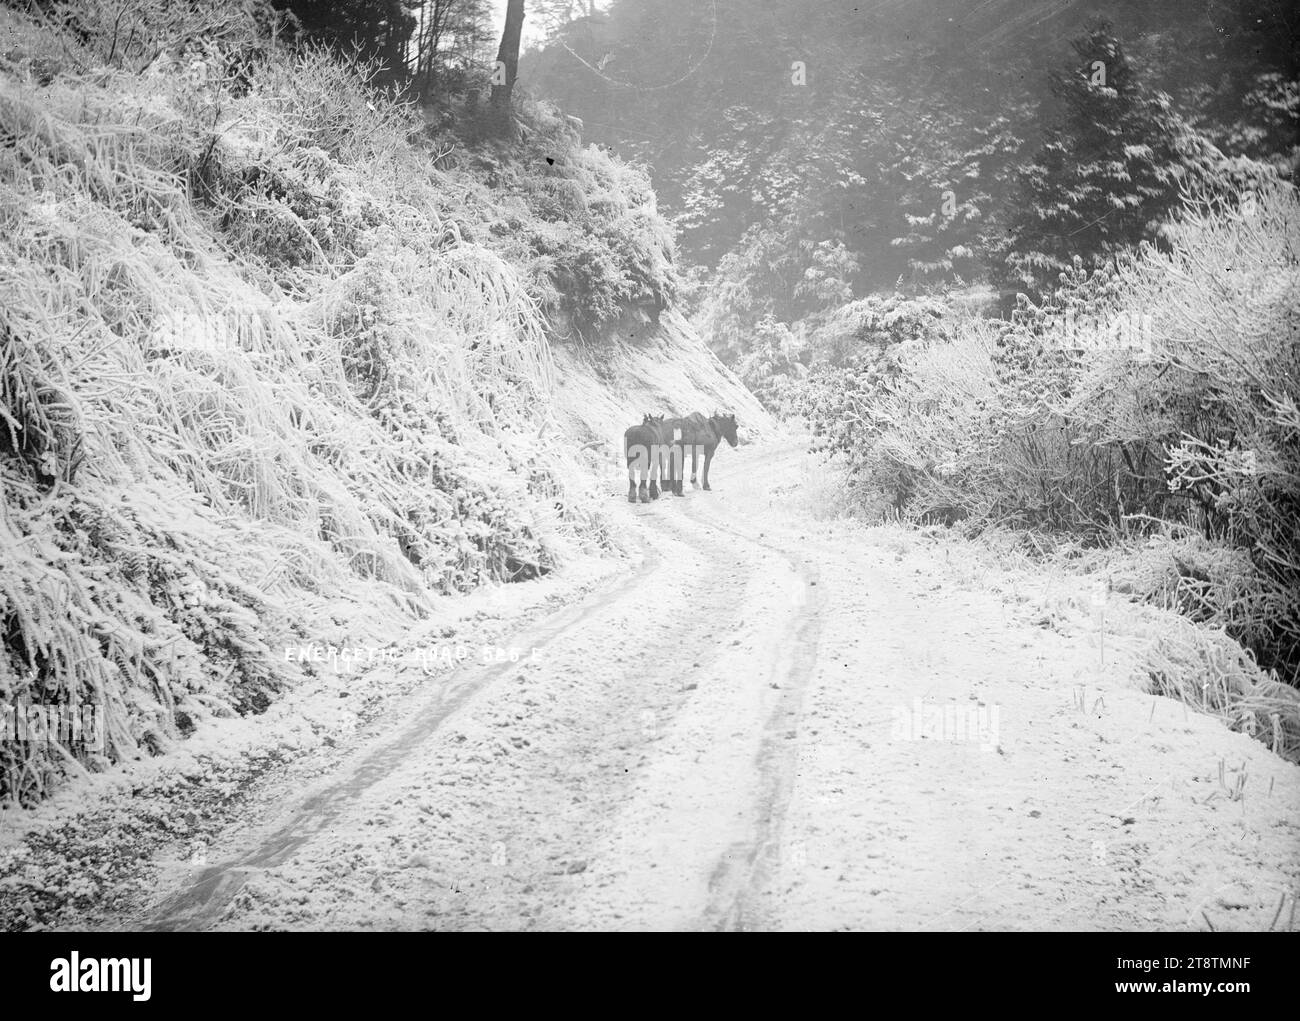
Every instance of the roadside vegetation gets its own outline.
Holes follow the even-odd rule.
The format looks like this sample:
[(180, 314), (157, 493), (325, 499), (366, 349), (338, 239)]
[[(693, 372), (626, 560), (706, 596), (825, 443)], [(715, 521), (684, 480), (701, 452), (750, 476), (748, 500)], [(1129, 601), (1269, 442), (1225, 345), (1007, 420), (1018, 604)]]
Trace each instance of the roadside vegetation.
[(555, 109), (520, 98), (509, 138), (484, 128), (462, 97), (445, 96), (438, 118), (383, 85), (377, 66), (304, 41), (285, 45), (276, 11), (258, 2), (225, 5), (97, 1), (0, 9), (0, 588), (0, 703), (101, 704), (106, 728), (99, 748), (57, 741), (6, 742), (0, 756), (0, 802), (34, 804), (66, 775), (165, 750), (212, 716), (258, 713), (307, 669), (285, 650), (314, 640), (338, 602), (390, 607), (396, 620), (425, 618), (442, 598), (489, 584), (535, 579), (575, 556), (616, 546), (594, 492), (595, 478), (552, 416), (553, 343), (599, 343), (601, 329), (633, 311), (656, 315), (675, 295), (671, 232), (658, 216), (644, 172), (588, 145)]
[(1115, 274), (1078, 278), (1041, 307), (1027, 303), (1009, 321), (970, 315), (921, 301), (868, 302), (850, 336), (858, 343), (847, 360), (773, 386), (773, 399), (812, 423), (817, 443), (838, 455), (853, 482), (856, 514), (951, 526), (970, 534), (1015, 538), (1014, 546), (1030, 557), (1095, 575), (1110, 598), (1151, 603), (1237, 640), (1248, 655), (1190, 655), (1182, 672), (1151, 670), (1151, 687), (1206, 704), (1205, 685), (1240, 728), (1262, 735), (1290, 758), (1300, 758), (1300, 549), (1295, 540), (1300, 511), (1300, 278), (1295, 255), (1300, 235), (1300, 204), (1291, 186), (1278, 182), (1257, 193), (1192, 200), (1171, 226), (1168, 251), (1148, 247), (1125, 260)]

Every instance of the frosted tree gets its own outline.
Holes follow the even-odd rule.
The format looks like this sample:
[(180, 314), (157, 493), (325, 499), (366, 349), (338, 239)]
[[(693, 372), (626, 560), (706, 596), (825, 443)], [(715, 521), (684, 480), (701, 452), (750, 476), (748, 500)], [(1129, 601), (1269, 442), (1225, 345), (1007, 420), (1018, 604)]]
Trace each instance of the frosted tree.
[(1212, 157), (1212, 150), (1173, 113), (1168, 96), (1145, 88), (1108, 23), (1098, 20), (1073, 44), (1080, 64), (1051, 76), (1051, 92), (1056, 114), (1033, 161), (1017, 169), (1019, 196), (1010, 219), (1003, 282), (1038, 297), (1050, 291), (1077, 257), (1086, 269), (1096, 268), (1123, 247), (1158, 238), (1160, 227), (1179, 200), (1180, 184)]

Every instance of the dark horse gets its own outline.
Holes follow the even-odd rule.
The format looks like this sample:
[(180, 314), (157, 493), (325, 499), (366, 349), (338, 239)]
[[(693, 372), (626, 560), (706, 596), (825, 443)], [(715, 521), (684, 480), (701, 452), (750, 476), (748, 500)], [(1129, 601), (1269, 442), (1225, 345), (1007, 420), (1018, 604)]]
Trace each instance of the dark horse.
[(665, 419), (661, 430), (673, 432), (668, 449), (671, 455), (662, 462), (661, 473), (676, 495), (683, 495), (684, 451), (689, 448), (691, 456), (691, 484), (696, 485), (699, 453), (703, 452), (702, 489), (710, 491), (709, 470), (715, 451), (724, 438), (734, 449), (738, 444), (737, 425), (734, 414), (724, 415), (717, 413), (707, 418), (701, 413), (697, 412), (680, 419)]
[(685, 427), (685, 418), (667, 418), (660, 416), (658, 420), (658, 440), (651, 468), (652, 474), (658, 478), (662, 486), (662, 491), (681, 497), (685, 495), (682, 490), (681, 481), (683, 460), (681, 451)]
[[(628, 502), (632, 503), (641, 502), (646, 503), (658, 498), (660, 493), (657, 481), (661, 439), (664, 416), (645, 414), (641, 424), (630, 427), (625, 431), (625, 451), (629, 481)], [(638, 471), (640, 475), (639, 488), (637, 480)]]

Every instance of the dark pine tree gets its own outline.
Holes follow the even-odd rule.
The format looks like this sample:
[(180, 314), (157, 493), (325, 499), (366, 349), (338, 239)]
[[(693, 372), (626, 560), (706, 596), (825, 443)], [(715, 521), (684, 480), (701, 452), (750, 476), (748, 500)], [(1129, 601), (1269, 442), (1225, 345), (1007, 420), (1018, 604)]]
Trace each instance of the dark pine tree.
[(1108, 22), (1097, 21), (1073, 44), (1081, 65), (1051, 75), (1051, 91), (1056, 107), (1055, 119), (1033, 161), (1017, 169), (1017, 198), (1012, 204), (1005, 257), (1000, 274), (1004, 291), (1021, 290), (1037, 300), (1050, 293), (1077, 258), (1087, 270), (1098, 268), (1125, 247), (1158, 239), (1158, 231), (1179, 201), (1181, 183), (1213, 157), (1208, 147), (1191, 133), (1172, 111), (1167, 95), (1145, 89)]

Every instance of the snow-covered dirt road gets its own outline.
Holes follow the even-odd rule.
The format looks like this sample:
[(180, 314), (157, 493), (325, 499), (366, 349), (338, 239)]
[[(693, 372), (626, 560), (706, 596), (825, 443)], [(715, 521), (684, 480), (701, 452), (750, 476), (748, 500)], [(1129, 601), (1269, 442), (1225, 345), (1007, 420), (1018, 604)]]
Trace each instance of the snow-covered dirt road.
[[(1300, 771), (1258, 743), (1100, 666), (1095, 644), (1035, 624), (1016, 600), (980, 585), (937, 546), (908, 541), (905, 533), (819, 520), (798, 492), (809, 468), (799, 443), (718, 452), (711, 491), (625, 508), (642, 559), (621, 576), (511, 640), (537, 654), (497, 665), (466, 664), (397, 703), (322, 775), (271, 779), (248, 806), (248, 817), (209, 850), (209, 867), (163, 869), (156, 900), (143, 915), (111, 921), (126, 928), (319, 929), (1240, 929), (1294, 926), (1294, 896), (1300, 887)], [(1232, 799), (1220, 781), (1220, 767), (1249, 776), (1244, 798)]]

